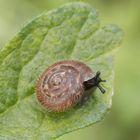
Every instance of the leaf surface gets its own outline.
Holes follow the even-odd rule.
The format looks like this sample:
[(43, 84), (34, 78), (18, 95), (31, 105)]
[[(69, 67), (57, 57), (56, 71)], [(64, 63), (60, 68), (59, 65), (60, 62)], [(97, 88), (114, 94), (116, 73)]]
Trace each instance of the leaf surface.
[[(121, 42), (123, 34), (120, 28), (115, 25), (109, 25), (102, 27), (100, 27), (98, 15), (97, 11), (93, 8), (85, 3), (76, 2), (74, 3), (67, 4), (59, 8), (43, 14), (30, 22), (4, 47), (0, 51), (0, 139), (13, 140), (11, 139), (18, 140), (49, 140), (69, 132), (92, 124), (101, 120), (107, 112), (111, 106), (111, 101), (113, 93), (113, 80), (114, 76), (113, 67), (113, 53)], [(108, 81), (103, 85), (106, 90), (106, 94), (102, 95), (98, 89), (96, 90), (85, 104), (81, 106), (77, 106), (64, 113), (50, 113), (40, 106), (37, 101), (35, 91), (36, 82), (40, 74), (50, 65), (58, 61), (69, 59), (79, 60), (87, 64), (95, 72), (99, 70), (102, 74), (102, 78)]]

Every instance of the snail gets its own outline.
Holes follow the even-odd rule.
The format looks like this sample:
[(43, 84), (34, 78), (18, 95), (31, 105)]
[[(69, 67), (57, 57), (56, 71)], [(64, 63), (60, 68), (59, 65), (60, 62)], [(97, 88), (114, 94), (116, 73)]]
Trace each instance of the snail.
[(47, 68), (40, 77), (37, 83), (36, 90), (36, 95), (38, 100), (40, 104), (50, 111), (55, 112), (63, 112), (74, 106), (79, 103), (82, 99), (86, 91), (94, 87), (98, 87), (102, 93), (105, 93), (105, 90), (100, 86), (100, 82), (106, 82), (100, 78), (100, 74), (99, 70), (96, 74), (92, 72), (92, 70), (85, 64), (81, 62), (73, 60), (65, 60), (56, 63)]

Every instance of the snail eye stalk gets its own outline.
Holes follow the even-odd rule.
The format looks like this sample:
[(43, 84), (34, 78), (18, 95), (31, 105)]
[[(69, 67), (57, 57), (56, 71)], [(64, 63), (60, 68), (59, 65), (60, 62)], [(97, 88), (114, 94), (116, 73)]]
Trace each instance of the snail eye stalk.
[(106, 80), (102, 80), (100, 77), (100, 73), (101, 74), (98, 70), (96, 74), (93, 78), (92, 78), (88, 80), (83, 82), (83, 83), (85, 90), (88, 90), (94, 87), (98, 87), (103, 94), (105, 93), (105, 90), (101, 87), (100, 83), (102, 82), (106, 82)]

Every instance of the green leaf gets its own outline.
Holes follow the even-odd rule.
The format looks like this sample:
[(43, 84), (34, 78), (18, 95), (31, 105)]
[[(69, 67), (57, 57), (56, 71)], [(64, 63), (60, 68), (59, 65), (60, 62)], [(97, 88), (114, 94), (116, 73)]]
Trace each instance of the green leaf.
[[(0, 51), (0, 139), (13, 140), (11, 139), (18, 140), (47, 140), (52, 139), (69, 132), (92, 124), (101, 120), (107, 112), (111, 106), (111, 100), (113, 93), (113, 80), (114, 76), (113, 67), (113, 53), (121, 42), (123, 34), (121, 30), (115, 25), (109, 25), (101, 28), (99, 24), (98, 14), (95, 9), (84, 3), (77, 2), (75, 3), (71, 3), (52, 11), (45, 13), (31, 21), (4, 47)], [(65, 59), (70, 59), (79, 60), (85, 63), (95, 71), (100, 70), (102, 74), (102, 78), (108, 81), (103, 85), (106, 90), (106, 94), (103, 95), (97, 90), (93, 93), (89, 100), (82, 106), (77, 106), (64, 113), (50, 113), (40, 106), (37, 101), (35, 91), (36, 82), (40, 74), (50, 65), (60, 60), (64, 60)]]

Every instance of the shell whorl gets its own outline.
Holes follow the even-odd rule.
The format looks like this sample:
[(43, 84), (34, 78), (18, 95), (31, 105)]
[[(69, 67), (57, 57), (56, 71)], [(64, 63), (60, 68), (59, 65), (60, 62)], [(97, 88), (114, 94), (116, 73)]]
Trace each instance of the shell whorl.
[(45, 70), (45, 71), (41, 76), (37, 84), (37, 98), (40, 103), (46, 108), (51, 111), (58, 112), (62, 112), (73, 106), (78, 103), (81, 99), (84, 91), (83, 85), (83, 81), (92, 77), (93, 77), (93, 73), (92, 73), (91, 69), (84, 64), (80, 62), (76, 61), (68, 60), (67, 61), (63, 61), (56, 63)]

